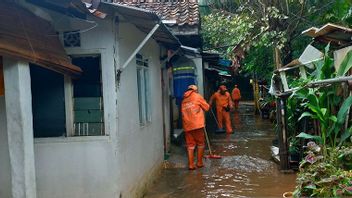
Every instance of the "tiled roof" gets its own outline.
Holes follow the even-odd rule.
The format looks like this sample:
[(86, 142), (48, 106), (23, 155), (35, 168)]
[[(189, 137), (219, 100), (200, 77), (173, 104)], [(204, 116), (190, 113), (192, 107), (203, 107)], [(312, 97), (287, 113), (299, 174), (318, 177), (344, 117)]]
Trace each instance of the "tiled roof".
[(162, 20), (174, 21), (177, 23), (167, 23), (167, 25), (172, 26), (176, 25), (181, 26), (185, 25), (196, 26), (199, 24), (199, 8), (197, 0), (180, 1), (168, 2), (161, 2), (157, 0), (113, 0), (113, 3), (121, 4), (125, 5), (132, 6), (148, 10), (156, 13)]

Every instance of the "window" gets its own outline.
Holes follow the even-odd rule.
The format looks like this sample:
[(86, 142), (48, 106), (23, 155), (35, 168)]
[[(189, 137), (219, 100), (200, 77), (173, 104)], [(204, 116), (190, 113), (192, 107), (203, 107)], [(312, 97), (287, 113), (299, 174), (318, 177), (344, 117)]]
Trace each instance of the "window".
[(41, 67), (36, 65), (30, 64), (31, 85), (32, 97), (33, 126), (34, 136), (35, 138), (44, 137), (57, 137), (66, 135), (66, 125), (65, 106), (64, 83), (64, 77), (63, 75)]
[(151, 122), (151, 108), (150, 101), (151, 103), (150, 97), (151, 99), (150, 90), (150, 83), (149, 70), (149, 66), (148, 59), (144, 59), (142, 55), (138, 54), (136, 55), (137, 73), (137, 78), (138, 94), (139, 112), (139, 116), (140, 124), (143, 125), (148, 124), (146, 123)]
[(77, 79), (73, 79), (73, 108), (74, 130), (74, 136), (92, 136), (105, 135), (104, 128), (104, 115), (103, 117), (104, 112), (102, 92), (101, 68), (100, 61), (100, 55), (90, 56), (72, 57), (72, 63), (80, 67), (83, 71), (82, 75)]
[[(102, 91), (101, 68), (99, 55), (93, 56), (78, 56), (72, 58), (72, 62), (83, 70), (82, 75), (77, 78), (72, 80), (72, 88), (68, 95), (65, 102), (65, 90), (64, 75), (52, 71), (30, 63), (30, 65), (32, 100), (33, 122), (34, 137), (38, 138), (43, 137), (80, 136), (92, 136), (105, 135), (104, 126), (104, 113)], [(73, 109), (64, 106), (67, 104), (73, 104)], [(71, 116), (73, 120), (67, 121)], [(68, 131), (67, 127), (71, 128)], [(73, 132), (72, 130), (73, 123)]]

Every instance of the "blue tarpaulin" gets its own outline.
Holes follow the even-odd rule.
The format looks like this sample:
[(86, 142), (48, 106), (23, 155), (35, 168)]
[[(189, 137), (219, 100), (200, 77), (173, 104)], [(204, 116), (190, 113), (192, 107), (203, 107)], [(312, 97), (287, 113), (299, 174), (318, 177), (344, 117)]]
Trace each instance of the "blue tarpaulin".
[(232, 61), (230, 60), (224, 59), (220, 59), (218, 62), (219, 65), (222, 66), (230, 67), (232, 65)]

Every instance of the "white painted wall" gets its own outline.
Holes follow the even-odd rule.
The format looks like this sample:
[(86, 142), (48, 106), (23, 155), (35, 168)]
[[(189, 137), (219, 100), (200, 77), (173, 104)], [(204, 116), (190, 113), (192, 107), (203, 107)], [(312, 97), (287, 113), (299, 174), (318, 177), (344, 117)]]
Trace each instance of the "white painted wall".
[[(102, 59), (102, 69), (105, 129), (108, 136), (100, 137), (79, 137), (41, 138), (35, 139), (35, 162), (37, 182), (37, 198), (61, 198), (65, 197), (84, 198), (92, 198), (101, 197), (105, 198), (120, 197), (137, 197), (141, 195), (143, 189), (153, 174), (157, 172), (163, 160), (163, 141), (161, 99), (161, 68), (159, 60), (159, 46), (154, 40), (150, 40), (140, 52), (149, 59), (150, 67), (152, 118), (152, 123), (140, 128), (138, 111), (137, 78), (135, 60), (131, 61), (130, 65), (121, 74), (120, 88), (115, 87), (115, 67), (122, 64), (143, 39), (145, 35), (132, 25), (124, 23), (117, 28), (111, 20), (101, 20), (94, 18), (90, 18), (98, 23), (97, 27), (81, 33), (81, 48), (66, 48), (67, 54), (92, 54), (101, 53)], [(65, 17), (45, 10), (50, 14), (56, 29), (60, 31), (76, 30), (75, 25), (83, 23), (82, 21)], [(0, 150), (0, 175), (5, 174), (1, 170), (9, 169), (7, 165), (3, 165), (2, 159), (7, 162), (4, 150)], [(5, 179), (8, 175), (0, 178), (0, 190), (8, 187)], [(2, 104), (0, 99), (0, 123), (2, 123)], [(0, 132), (0, 143), (4, 145), (2, 134)], [(84, 25), (91, 28), (92, 24), (88, 23)], [(113, 57), (119, 57), (115, 61)], [(114, 52), (114, 48), (119, 49)]]
[[(121, 162), (121, 185), (122, 189), (128, 189), (123, 192), (123, 196), (132, 197), (138, 196), (140, 192), (135, 188), (136, 184), (141, 184), (141, 179), (146, 178), (148, 173), (152, 170), (156, 170), (160, 165), (163, 159), (163, 147), (161, 91), (161, 67), (159, 59), (159, 47), (154, 40), (149, 40), (146, 45), (142, 49), (140, 53), (145, 57), (149, 59), (150, 75), (152, 115), (152, 122), (141, 128), (139, 121), (137, 83), (137, 72), (135, 60), (131, 61), (127, 68), (121, 73), (121, 86), (119, 90), (119, 135)], [(121, 66), (127, 58), (143, 39), (145, 35), (142, 35), (132, 24), (122, 23), (119, 28), (120, 42), (119, 46), (121, 61)], [(139, 187), (143, 188), (143, 184)]]
[(10, 166), (10, 162), (8, 146), (7, 128), (6, 119), (5, 98), (4, 96), (0, 96), (0, 197), (3, 198), (10, 198), (11, 194), (11, 184), (10, 171), (11, 173)]
[(11, 196), (15, 198), (19, 197), (32, 198), (36, 198), (36, 181), (34, 157), (33, 134), (32, 103), (30, 70), (28, 62), (26, 62), (6, 57), (3, 57), (4, 74), (5, 94), (6, 122), (6, 127), (8, 139), (8, 143), (11, 171)]
[[(99, 20), (90, 18), (91, 21), (96, 20), (98, 26), (88, 31), (81, 33), (81, 47), (77, 48), (66, 48), (67, 53), (73, 55), (80, 55), (101, 54), (103, 88), (104, 112), (105, 131), (108, 136), (104, 137), (78, 137), (56, 138), (40, 138), (35, 140), (35, 148), (37, 180), (38, 198), (45, 198), (82, 197), (86, 198), (107, 197), (119, 197), (119, 193), (120, 189), (118, 185), (119, 175), (119, 155), (117, 137), (117, 110), (116, 105), (115, 72), (113, 54), (114, 39), (115, 39), (112, 22), (111, 20)], [(76, 25), (83, 22), (77, 19), (71, 19), (67, 17), (52, 15), (59, 21), (54, 23), (57, 30), (75, 30)]]
[[(81, 41), (82, 45), (80, 48), (66, 49), (69, 54), (91, 54), (102, 53), (102, 65), (105, 128), (108, 136), (98, 137), (39, 138), (35, 140), (35, 162), (37, 182), (37, 194), (39, 198), (82, 197), (86, 198), (105, 197), (134, 197), (139, 196), (150, 178), (159, 168), (163, 159), (163, 145), (161, 91), (161, 66), (159, 60), (159, 46), (154, 40), (150, 40), (140, 52), (149, 59), (150, 63), (152, 122), (145, 126), (140, 127), (139, 123), (136, 70), (135, 61), (131, 62), (121, 76), (121, 83), (118, 90), (115, 85), (115, 62), (122, 64), (146, 35), (130, 24), (123, 24), (119, 27), (114, 27), (113, 22), (108, 20), (88, 19), (97, 21), (98, 27), (81, 34)], [(6, 132), (6, 122), (4, 97), (0, 97), (0, 198), (10, 197), (11, 186), (9, 160)], [(69, 28), (82, 21), (70, 20), (63, 16), (47, 12), (52, 15), (56, 29), (61, 31), (76, 30), (75, 28)], [(114, 60), (114, 47), (118, 47), (120, 59)], [(115, 38), (117, 29), (119, 30), (118, 44)], [(167, 130), (170, 124), (167, 118)], [(168, 116), (168, 108), (164, 114)], [(90, 24), (85, 24), (88, 28)]]
[(117, 169), (116, 156), (112, 148), (113, 144), (108, 137), (95, 138), (93, 137), (77, 137), (73, 138), (49, 138), (48, 140), (40, 139), (36, 139), (35, 146), (37, 181), (37, 192), (38, 198), (59, 198), (68, 197), (81, 198), (85, 197), (89, 198), (104, 197), (118, 197), (118, 193), (117, 178), (118, 180)]

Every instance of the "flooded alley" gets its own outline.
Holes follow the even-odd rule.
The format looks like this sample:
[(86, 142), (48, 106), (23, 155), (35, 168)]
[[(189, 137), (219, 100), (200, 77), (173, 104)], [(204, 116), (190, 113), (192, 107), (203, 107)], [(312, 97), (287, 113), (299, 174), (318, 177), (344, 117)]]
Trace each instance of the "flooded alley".
[[(228, 135), (224, 133), (214, 133), (214, 127), (209, 126), (208, 132), (210, 136), (211, 144), (215, 154), (221, 155), (222, 159), (206, 159), (204, 168), (191, 171), (187, 170), (187, 158), (184, 145), (172, 147), (171, 155), (168, 161), (166, 161), (160, 177), (148, 191), (144, 196), (148, 198), (160, 197), (184, 197), (188, 198), (201, 197), (281, 197), (284, 192), (293, 191), (295, 184), (295, 174), (285, 174), (280, 172), (277, 164), (272, 161), (271, 157), (270, 148), (272, 141), (275, 137), (274, 126), (269, 120), (264, 120), (259, 117), (253, 115), (253, 106), (249, 105), (242, 105), (239, 111), (232, 114), (232, 120), (234, 127), (234, 134)], [(209, 123), (214, 122), (214, 118), (208, 115)]]

